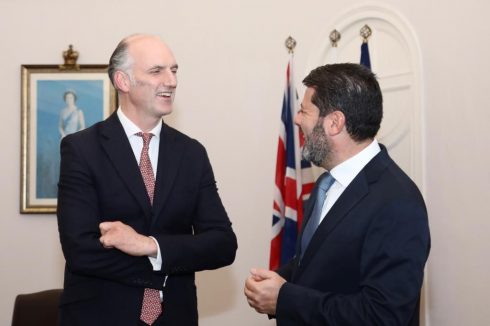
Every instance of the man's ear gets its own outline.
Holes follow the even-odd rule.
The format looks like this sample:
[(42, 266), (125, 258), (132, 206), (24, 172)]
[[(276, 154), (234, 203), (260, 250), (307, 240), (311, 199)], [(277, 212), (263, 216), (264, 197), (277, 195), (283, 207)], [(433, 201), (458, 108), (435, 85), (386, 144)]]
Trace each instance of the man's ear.
[(121, 71), (116, 71), (114, 74), (114, 81), (116, 88), (117, 89), (123, 92), (128, 92), (130, 88), (130, 83), (129, 76), (125, 73)]
[(325, 132), (329, 135), (332, 136), (336, 135), (340, 133), (344, 130), (346, 122), (345, 119), (345, 115), (340, 111), (336, 110), (328, 114), (324, 119), (324, 124), (323, 122)]

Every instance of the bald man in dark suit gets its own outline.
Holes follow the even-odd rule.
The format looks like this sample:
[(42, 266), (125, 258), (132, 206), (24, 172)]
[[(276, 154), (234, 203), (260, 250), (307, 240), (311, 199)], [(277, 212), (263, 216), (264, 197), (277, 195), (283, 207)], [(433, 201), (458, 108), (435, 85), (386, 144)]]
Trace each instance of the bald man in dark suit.
[(61, 144), (61, 165), (58, 201), (58, 221), (61, 244), (66, 261), (64, 288), (60, 306), (61, 325), (198, 325), (195, 272), (223, 267), (234, 262), (237, 243), (230, 221), (219, 197), (212, 169), (204, 147), (199, 143), (165, 124), (161, 118), (172, 112), (177, 80), (177, 64), (171, 50), (158, 37), (149, 35), (133, 35), (121, 41), (111, 58), (109, 66), (109, 76), (118, 93), (120, 107), (108, 119), (82, 131), (65, 137)]

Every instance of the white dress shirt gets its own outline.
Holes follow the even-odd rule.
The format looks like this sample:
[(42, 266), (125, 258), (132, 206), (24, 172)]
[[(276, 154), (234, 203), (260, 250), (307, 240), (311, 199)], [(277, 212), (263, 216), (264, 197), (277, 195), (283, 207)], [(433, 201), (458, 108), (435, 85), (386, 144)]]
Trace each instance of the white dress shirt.
[[(117, 113), (119, 119), (127, 136), (136, 159), (139, 165), (143, 145), (143, 141), (142, 137), (135, 135), (138, 133), (143, 131), (133, 123), (123, 112), (119, 107)], [(149, 151), (149, 155), (154, 175), (156, 177), (158, 162), (160, 135), (162, 124), (160, 123), (149, 132), (154, 135), (150, 138)], [(155, 238), (151, 237), (154, 240), (157, 246), (157, 257), (148, 257), (155, 271), (160, 270), (162, 265), (162, 259), (159, 245)]]
[(358, 174), (381, 150), (376, 138), (369, 145), (360, 152), (347, 160), (336, 166), (329, 173), (334, 177), (335, 181), (329, 189), (323, 206), (320, 222), (321, 222), (337, 200), (352, 181)]

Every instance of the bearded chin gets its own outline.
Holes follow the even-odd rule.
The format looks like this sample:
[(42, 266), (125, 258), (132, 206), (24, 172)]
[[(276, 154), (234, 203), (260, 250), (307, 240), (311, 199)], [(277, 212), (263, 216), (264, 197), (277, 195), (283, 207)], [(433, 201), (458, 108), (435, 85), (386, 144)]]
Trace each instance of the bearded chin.
[(330, 152), (330, 148), (328, 140), (322, 128), (317, 128), (315, 127), (311, 135), (306, 138), (304, 145), (302, 149), (302, 158), (312, 163), (317, 166), (321, 167), (325, 163), (328, 158)]
[(310, 148), (308, 147), (306, 143), (305, 144), (302, 150), (302, 157), (307, 161), (308, 161), (317, 166), (321, 166), (322, 162), (323, 162), (323, 158), (319, 156), (317, 151), (314, 150), (316, 149)]

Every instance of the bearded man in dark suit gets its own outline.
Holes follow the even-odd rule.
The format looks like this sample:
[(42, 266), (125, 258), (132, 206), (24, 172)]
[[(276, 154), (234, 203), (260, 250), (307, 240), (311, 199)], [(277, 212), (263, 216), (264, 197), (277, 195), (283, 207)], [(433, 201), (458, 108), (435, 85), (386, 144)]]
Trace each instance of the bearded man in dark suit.
[(262, 269), (253, 269), (245, 285), (245, 292), (249, 305), (261, 313), (266, 313), (276, 318), (278, 326), (320, 325), (343, 326), (419, 325), (419, 301), (425, 265), (431, 247), (427, 213), (424, 201), (417, 187), (389, 156), (385, 147), (375, 140), (382, 118), (382, 94), (375, 76), (368, 68), (355, 64), (335, 64), (320, 67), (312, 71), (303, 81), (307, 88), (300, 109), (295, 118), (295, 123), (302, 128), (306, 138), (302, 156), (327, 171), (318, 180), (305, 209), (305, 218), (294, 258), (275, 272)]

